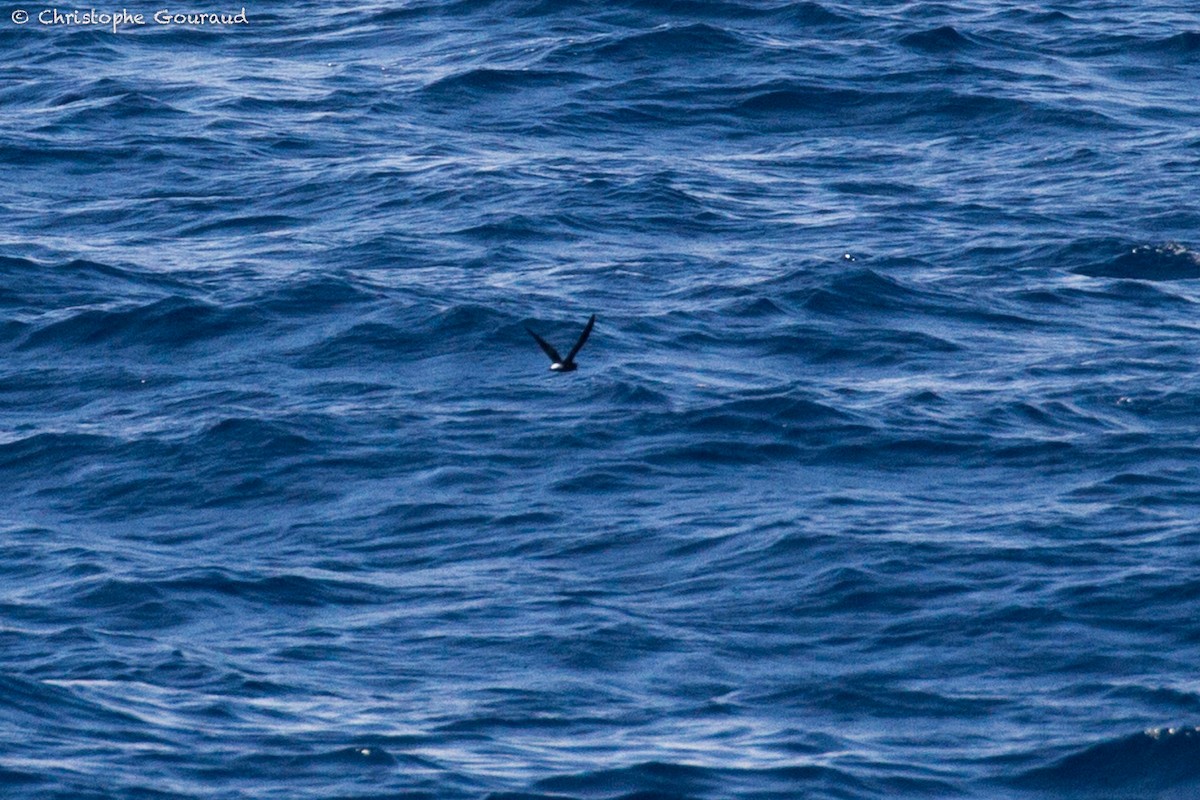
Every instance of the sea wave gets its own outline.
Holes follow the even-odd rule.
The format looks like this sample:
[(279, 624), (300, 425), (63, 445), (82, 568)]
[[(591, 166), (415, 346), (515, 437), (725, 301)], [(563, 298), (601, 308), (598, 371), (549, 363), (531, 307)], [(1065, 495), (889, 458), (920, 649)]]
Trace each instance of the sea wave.
[[(363, 9), (283, 1), (236, 29), (5, 25), (0, 130), (0, 458), (0, 733), (0, 794), (6, 798), (677, 797), (1184, 797), (1195, 793), (1195, 529), (1200, 490), (1197, 213), (1190, 191), (1198, 149), (1194, 10), (1182, 4), (860, 4), (742, 0), (421, 0)], [(597, 323), (572, 372), (555, 371), (527, 328), (566, 352), (593, 313)]]

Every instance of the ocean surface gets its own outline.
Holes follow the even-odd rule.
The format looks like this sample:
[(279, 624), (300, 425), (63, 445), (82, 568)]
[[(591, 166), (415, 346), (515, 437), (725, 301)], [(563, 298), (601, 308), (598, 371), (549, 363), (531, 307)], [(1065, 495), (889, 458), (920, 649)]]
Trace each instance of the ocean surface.
[[(780, 0), (420, 0), (393, 3), (283, 0), (267, 6), (191, 8), (125, 7), (144, 22), (104, 23), (115, 8), (7, 7), (0, 18), (0, 791), (5, 800), (579, 799), (1192, 798), (1200, 796), (1200, 20), (1194, 2), (784, 2)], [(565, 352), (593, 312), (598, 320), (573, 374), (554, 374), (526, 325)], [(172, 19), (196, 11), (227, 13), (226, 22)]]

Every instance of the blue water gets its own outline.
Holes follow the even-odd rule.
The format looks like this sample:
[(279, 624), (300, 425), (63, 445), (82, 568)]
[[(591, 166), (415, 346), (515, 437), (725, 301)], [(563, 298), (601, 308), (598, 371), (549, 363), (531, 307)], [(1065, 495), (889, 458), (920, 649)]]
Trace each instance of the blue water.
[[(1200, 789), (1200, 15), (1186, 2), (899, 2), (431, 0), (386, 4), (281, 0), (232, 25), (153, 24), (118, 28), (0, 20), (0, 796), (19, 800), (351, 798), (1196, 798)], [(566, 351), (591, 313), (599, 318), (574, 374), (555, 375), (525, 325)]]

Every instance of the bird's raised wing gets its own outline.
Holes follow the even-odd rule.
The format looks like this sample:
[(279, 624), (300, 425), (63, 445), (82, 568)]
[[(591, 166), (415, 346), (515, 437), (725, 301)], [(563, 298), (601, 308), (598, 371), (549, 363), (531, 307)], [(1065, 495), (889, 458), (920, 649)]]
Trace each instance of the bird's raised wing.
[(527, 327), (526, 328), (527, 332), (533, 337), (540, 347), (551, 360), (554, 363), (563, 363), (563, 360), (556, 350), (546, 341)]
[(596, 318), (594, 313), (590, 318), (582, 333), (568, 355), (565, 363), (569, 363), (573, 362), (575, 357), (584, 345), (588, 338), (593, 328)]

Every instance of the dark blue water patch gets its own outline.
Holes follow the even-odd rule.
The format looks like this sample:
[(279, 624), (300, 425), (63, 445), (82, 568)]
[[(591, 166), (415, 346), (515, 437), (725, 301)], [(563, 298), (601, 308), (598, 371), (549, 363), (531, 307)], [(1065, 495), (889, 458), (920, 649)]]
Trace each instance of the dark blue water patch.
[(168, 275), (142, 269), (120, 267), (79, 259), (60, 264), (49, 264), (21, 258), (0, 257), (0, 303), (20, 310), (35, 309), (40, 311), (109, 302), (115, 297), (152, 296), (181, 288), (181, 283)]
[[(848, 88), (829, 88), (820, 84), (802, 85), (789, 82), (757, 87), (739, 105), (739, 110), (747, 114), (783, 116), (803, 116), (824, 117), (831, 115), (846, 121), (849, 114), (865, 107), (858, 119), (875, 115), (876, 110), (868, 107), (874, 103), (885, 104), (889, 98), (885, 95), (875, 94)], [(856, 117), (849, 117), (849, 121), (855, 121)]]
[[(244, 114), (248, 115), (276, 113), (293, 116), (339, 109), (352, 109), (356, 111), (373, 108), (375, 103), (383, 100), (374, 89), (348, 89), (341, 88), (281, 98), (270, 93), (260, 94), (247, 94), (228, 97), (219, 101), (218, 108), (230, 114)], [(324, 141), (303, 135), (302, 141), (329, 146), (331, 155), (335, 151), (338, 140)], [(281, 130), (274, 132), (275, 137), (283, 135), (302, 136), (299, 132), (290, 130), (286, 131)]]
[[(724, 464), (751, 464), (813, 457), (814, 448), (848, 438), (870, 435), (871, 427), (862, 420), (825, 404), (786, 394), (778, 394), (697, 407), (685, 411), (645, 410), (632, 414), (629, 421), (643, 436), (651, 437), (642, 456), (649, 465), (665, 468), (693, 466), (699, 468)], [(618, 468), (615, 473), (589, 472), (576, 478), (581, 489), (593, 480), (624, 485), (635, 485), (653, 478), (653, 473)], [(572, 482), (561, 486), (565, 489), (577, 485)], [(592, 436), (584, 441), (597, 441)]]
[(902, 44), (920, 51), (939, 53), (952, 52), (970, 48), (975, 42), (970, 38), (964, 35), (952, 26), (946, 25), (928, 30), (905, 35), (899, 40)]
[[(366, 765), (373, 767), (392, 767), (399, 764), (399, 760), (386, 750), (380, 747), (360, 746), (362, 747), (348, 747), (335, 751), (318, 755), (308, 760), (315, 764), (328, 763), (351, 766)], [(430, 766), (430, 762), (413, 759), (423, 766)]]
[(1037, 26), (1058, 26), (1075, 22), (1076, 18), (1061, 9), (1048, 10), (1040, 8), (1010, 7), (999, 11), (998, 16), (1019, 21), (1027, 20), (1031, 24)]
[(196, 447), (220, 452), (235, 462), (241, 454), (267, 459), (293, 456), (314, 449), (313, 439), (298, 432), (298, 428), (291, 424), (253, 418), (227, 418), (209, 427), (193, 441)]
[(700, 798), (712, 797), (724, 790), (733, 790), (741, 796), (769, 798), (795, 796), (798, 791), (807, 797), (824, 799), (873, 796), (934, 796), (948, 788), (944, 781), (922, 776), (895, 775), (865, 780), (857, 780), (846, 771), (832, 766), (811, 764), (753, 769), (698, 767), (687, 764), (661, 761), (640, 763), (626, 768), (599, 770), (545, 779), (532, 787), (539, 792), (549, 792), (551, 797), (568, 797), (629, 800)]
[(15, 787), (43, 782), (44, 778), (34, 773), (0, 768), (0, 786)]
[(1171, 243), (1160, 245), (1138, 245), (1131, 247), (1118, 242), (1094, 244), (1102, 260), (1076, 267), (1072, 271), (1086, 276), (1135, 280), (1158, 281), (1188, 280), (1200, 278), (1200, 256), (1181, 244)]
[(9, 470), (28, 470), (35, 474), (44, 471), (51, 474), (69, 467), (72, 460), (83, 461), (97, 456), (105, 451), (117, 441), (113, 438), (93, 434), (51, 433), (38, 433), (0, 445), (0, 467)]
[(115, 710), (85, 698), (71, 688), (49, 684), (45, 682), (6, 677), (0, 679), (0, 704), (9, 720), (15, 715), (28, 725), (41, 718), (68, 729), (97, 731), (110, 730), (114, 741), (123, 743), (153, 745), (168, 742), (168, 738), (140, 729), (136, 715)]
[(233, 335), (260, 324), (262, 319), (259, 310), (252, 308), (224, 308), (200, 301), (174, 296), (136, 307), (116, 310), (89, 309), (75, 313), (63, 320), (48, 323), (31, 332), (22, 343), (21, 349), (45, 348), (127, 347), (150, 348), (171, 348), (192, 346), (209, 338)]
[(362, 362), (366, 358), (395, 362), (409, 361), (415, 356), (426, 358), (451, 355), (475, 348), (481, 343), (498, 338), (510, 344), (529, 343), (528, 335), (510, 316), (499, 310), (476, 304), (465, 304), (436, 309), (411, 301), (403, 307), (385, 312), (372, 310), (371, 314), (385, 318), (378, 321), (363, 321), (342, 330), (335, 330), (324, 335), (320, 341), (307, 344), (294, 354), (299, 364), (309, 368), (331, 367)]
[[(23, 337), (30, 327), (27, 323), (15, 320), (8, 320), (0, 324), (0, 343), (11, 343)], [(3, 391), (6, 386), (6, 382), (0, 377), (0, 391)], [(0, 304), (4, 303), (6, 299), (1, 291), (0, 294)]]
[[(829, 276), (816, 277), (803, 270), (776, 280), (774, 283), (786, 289), (780, 296), (786, 300), (797, 303), (807, 310), (821, 313), (842, 314), (861, 307), (874, 312), (890, 310), (915, 310), (938, 305), (929, 293), (904, 285), (901, 281), (868, 268), (847, 266), (847, 268)], [(803, 288), (789, 288), (788, 284), (809, 284)]]
[(345, 306), (355, 306), (371, 304), (389, 297), (375, 287), (347, 276), (317, 273), (309, 276), (301, 276), (269, 289), (252, 301), (254, 305), (282, 318), (290, 318), (302, 315), (323, 315)]
[(497, 733), (502, 732), (545, 732), (570, 729), (585, 725), (590, 728), (599, 727), (619, 728), (620, 723), (614, 720), (602, 718), (582, 720), (576, 718), (556, 717), (536, 713), (510, 717), (493, 715), (481, 716), (465, 720), (458, 720), (438, 727), (436, 732), (454, 734)]
[(966, 134), (975, 126), (986, 126), (994, 133), (1009, 133), (1036, 127), (1070, 130), (1116, 126), (1117, 121), (1105, 113), (1092, 109), (1082, 111), (1058, 106), (1052, 103), (976, 92), (959, 92), (945, 88), (916, 92), (888, 87), (893, 84), (876, 82), (870, 89), (852, 85), (832, 86), (826, 83), (808, 83), (787, 80), (738, 90), (742, 97), (730, 110), (739, 119), (776, 129), (813, 126), (902, 126), (927, 131), (937, 128)]
[(67, 126), (74, 125), (82, 126), (142, 119), (160, 121), (166, 117), (174, 116), (187, 117), (186, 111), (156, 96), (137, 91), (124, 91), (108, 97), (104, 102), (95, 102), (96, 93), (90, 92), (86, 95), (88, 102), (81, 107), (57, 116), (54, 123)]
[(898, 470), (912, 467), (918, 464), (948, 466), (969, 464), (980, 465), (1000, 459), (1016, 465), (1023, 462), (1037, 464), (1050, 459), (1051, 463), (1062, 463), (1066, 458), (1058, 451), (1062, 446), (1055, 443), (1030, 442), (1028, 448), (1009, 446), (992, 450), (983, 434), (955, 432), (929, 432), (925, 435), (899, 436), (873, 430), (869, 435), (848, 436), (828, 445), (819, 455), (821, 462), (867, 465), (880, 469)]
[[(962, 720), (983, 719), (1003, 708), (1003, 702), (993, 699), (966, 699), (943, 696), (934, 692), (906, 690), (893, 684), (883, 676), (862, 676), (813, 689), (806, 688), (802, 693), (788, 690), (757, 699), (765, 702), (800, 708), (815, 704), (826, 707), (836, 713), (852, 713), (855, 708), (886, 718), (957, 719)], [(893, 642), (906, 635), (916, 639), (918, 635), (915, 631), (890, 634), (897, 637)], [(853, 603), (859, 604), (862, 598), (851, 598)], [(864, 607), (860, 613), (868, 611)]]
[(256, 215), (246, 216), (227, 215), (205, 223), (191, 226), (180, 231), (182, 236), (195, 236), (218, 233), (223, 234), (268, 234), (295, 228), (301, 220), (300, 218), (280, 215)]
[(1200, 712), (1200, 698), (1195, 693), (1169, 687), (1134, 685), (1099, 686), (1099, 688), (1108, 696), (1132, 700), (1157, 707), (1167, 716), (1185, 718)]
[(1125, 33), (1114, 35), (1075, 39), (1072, 43), (1073, 48), (1089, 58), (1102, 58), (1115, 59), (1122, 63), (1134, 62), (1183, 65), (1194, 64), (1200, 51), (1200, 31), (1182, 31), (1167, 36), (1157, 37)]
[(715, 20), (767, 18), (772, 19), (784, 18), (814, 24), (845, 22), (845, 17), (831, 10), (825, 5), (814, 2), (792, 2), (780, 4), (750, 4), (735, 2), (713, 2), (709, 0), (627, 0), (627, 4), (632, 10), (657, 12), (678, 19), (704, 19)]
[(1183, 727), (1153, 730), (1125, 737), (1104, 741), (1063, 757), (1052, 765), (1029, 770), (1015, 781), (1017, 786), (1053, 791), (1060, 796), (1083, 796), (1103, 798), (1122, 798), (1171, 791), (1178, 792), (1195, 789), (1200, 780), (1196, 757), (1200, 742), (1196, 729)]
[[(807, 311), (834, 318), (879, 320), (880, 316), (892, 314), (912, 316), (927, 315), (1016, 328), (1037, 328), (1043, 324), (1039, 319), (993, 306), (981, 306), (965, 296), (957, 296), (937, 287), (918, 287), (892, 276), (869, 269), (847, 264), (847, 268), (829, 275), (817, 277), (803, 270), (778, 279), (775, 283), (781, 285), (780, 297)], [(936, 349), (945, 351), (955, 349), (953, 343), (922, 333), (910, 334)], [(902, 337), (906, 335), (895, 331), (894, 336)], [(805, 288), (791, 288), (798, 283)]]
[(833, 363), (849, 363), (875, 367), (912, 366), (920, 363), (931, 357), (935, 358), (963, 351), (962, 347), (950, 340), (918, 331), (849, 328), (834, 335), (789, 341), (777, 340), (770, 352), (781, 355), (803, 352), (818, 362)]
[(634, 175), (617, 180), (592, 181), (584, 187), (587, 195), (593, 197), (602, 208), (610, 208), (615, 212), (621, 208), (628, 217), (632, 211), (634, 217), (643, 220), (658, 218), (663, 221), (672, 220), (678, 225), (683, 225), (689, 217), (710, 209), (711, 205), (696, 195), (704, 186), (690, 186), (681, 182), (679, 174), (668, 171), (657, 171), (652, 173)]
[(670, 405), (670, 396), (660, 389), (639, 382), (619, 381), (596, 388), (592, 395), (594, 401), (623, 408), (663, 408)]
[(568, 220), (550, 220), (522, 214), (503, 213), (491, 220), (454, 231), (454, 236), (471, 241), (487, 244), (500, 244), (518, 241), (530, 243), (539, 242), (566, 242), (577, 238), (576, 234), (567, 231), (565, 225), (557, 225), (553, 222), (568, 222)]
[(379, 599), (376, 591), (361, 584), (327, 578), (313, 578), (297, 575), (279, 575), (267, 578), (254, 577), (250, 579), (220, 570), (207, 570), (156, 584), (162, 591), (189, 596), (208, 596), (230, 598), (252, 606), (275, 607), (282, 605), (305, 607), (326, 607), (332, 604), (358, 605), (371, 603)]
[(551, 91), (557, 98), (560, 91), (589, 80), (589, 76), (579, 72), (525, 69), (504, 69), (476, 68), (465, 72), (440, 78), (424, 87), (422, 94), (428, 99), (444, 102), (462, 102), (486, 99), (490, 97), (528, 93), (543, 90)]
[(773, 7), (765, 13), (769, 19), (778, 19), (798, 25), (805, 29), (811, 26), (836, 26), (849, 25), (858, 22), (853, 12), (844, 8), (835, 11), (827, 5), (814, 2), (791, 2)]
[[(1197, 302), (1168, 283), (1151, 281), (1139, 278), (1123, 278), (1113, 280), (1097, 281), (1090, 285), (1073, 285), (1057, 289), (1056, 293), (1073, 303), (1086, 307), (1098, 301), (1120, 303), (1128, 314), (1140, 313), (1145, 316), (1161, 315), (1165, 310), (1173, 308), (1184, 311), (1193, 307)], [(1164, 328), (1164, 333), (1177, 333), (1180, 331)], [(1168, 362), (1163, 368), (1172, 368)]]
[(614, 41), (601, 44), (592, 50), (592, 55), (598, 59), (623, 61), (633, 61), (649, 59), (659, 62), (683, 56), (688, 59), (718, 58), (746, 51), (746, 43), (729, 29), (699, 23), (689, 25), (667, 27), (648, 32), (624, 36)]
[(1156, 41), (1151, 48), (1165, 52), (1191, 56), (1200, 55), (1200, 31), (1185, 31)]
[[(584, 468), (568, 476), (554, 482), (549, 488), (554, 492), (568, 495), (589, 496), (599, 493), (635, 491), (652, 482), (661, 470), (641, 460), (627, 464), (618, 464)], [(672, 459), (665, 455), (660, 463), (671, 465)], [(727, 456), (729, 461), (736, 462), (737, 455), (732, 453)], [(760, 459), (765, 454), (760, 452), (756, 454)]]
[(846, 181), (831, 184), (831, 188), (837, 191), (856, 195), (890, 197), (911, 197), (922, 192), (920, 187), (910, 184), (900, 184), (877, 181)]
[[(721, 24), (767, 22), (813, 25), (847, 24), (850, 18), (817, 2), (793, 2), (774, 4), (723, 2), (719, 0), (623, 0), (611, 3), (598, 3), (593, 0), (571, 0), (567, 2), (549, 2), (545, 0), (524, 0), (501, 6), (507, 16), (524, 18), (567, 17), (573, 21), (581, 19), (598, 20), (646, 28), (668, 24)], [(472, 7), (474, 3), (453, 3), (443, 8), (460, 13)]]
[(446, 16), (456, 13), (470, 12), (472, 3), (448, 2), (443, 3), (425, 2), (417, 2), (400, 8), (378, 9), (363, 10), (368, 14), (368, 22), (380, 26), (390, 26), (396, 23), (405, 23), (439, 15)]
[(328, 749), (329, 741), (310, 742), (300, 738), (277, 737), (265, 743), (270, 749), (251, 754), (242, 754), (220, 767), (214, 764), (197, 771), (202, 785), (210, 781), (219, 785), (247, 779), (263, 791), (275, 791), (286, 785), (313, 794), (335, 792), (341, 797), (382, 798), (402, 794), (406, 797), (429, 798), (442, 797), (471, 797), (466, 789), (478, 789), (478, 784), (457, 777), (432, 760), (391, 750), (377, 743), (356, 744)]
[(87, 589), (79, 594), (74, 604), (78, 610), (123, 630), (142, 631), (169, 628), (185, 624), (192, 615), (179, 605), (165, 602), (163, 592), (156, 587), (139, 581), (106, 579), (90, 585), (86, 584)]
[(475, 509), (448, 503), (405, 503), (389, 508), (386, 517), (402, 520), (404, 532), (409, 535), (417, 535), (442, 529), (453, 528), (467, 528), (486, 523), (490, 518)]
[(788, 315), (788, 311), (769, 298), (763, 297), (746, 297), (733, 300), (725, 310), (733, 316), (743, 319), (767, 319), (784, 317)]
[(57, 174), (45, 177), (49, 185), (62, 185), (65, 179), (76, 179), (82, 176), (96, 175), (109, 176), (122, 173), (133, 163), (144, 161), (151, 163), (162, 163), (155, 147), (135, 148), (126, 143), (114, 142), (109, 136), (100, 136), (98, 142), (86, 144), (76, 143), (62, 137), (58, 129), (49, 132), (22, 136), (19, 141), (9, 142), (0, 137), (0, 164), (25, 170), (53, 167), (58, 170)]
[(418, 334), (405, 332), (389, 324), (369, 322), (359, 324), (333, 335), (317, 345), (308, 347), (301, 353), (297, 353), (297, 363), (307, 368), (333, 367), (355, 362), (374, 350), (374, 358), (398, 358), (406, 346), (418, 345), (425, 340)]
[(668, 423), (668, 427), (676, 430), (681, 421), (689, 429), (697, 433), (732, 432), (749, 428), (758, 429), (765, 422), (775, 425), (793, 425), (810, 431), (820, 424), (838, 424), (847, 422), (853, 419), (852, 415), (821, 403), (784, 394), (772, 395), (729, 401), (699, 410), (689, 411), (680, 422)]
[[(373, 602), (378, 596), (364, 587), (330, 579), (317, 579), (291, 575), (245, 580), (213, 568), (173, 579), (93, 577), (72, 585), (68, 593), (61, 589), (55, 592), (79, 619), (126, 632), (145, 631), (196, 624), (219, 615), (241, 616), (257, 608), (288, 608), (301, 615), (333, 603), (353, 605)], [(126, 679), (145, 679), (155, 684), (183, 688), (224, 683), (240, 694), (254, 688), (244, 684), (247, 677), (229, 673), (214, 665), (177, 654), (126, 675), (130, 670), (119, 670)], [(112, 663), (104, 665), (74, 668), (75, 678), (114, 677)], [(336, 649), (335, 643), (325, 643), (325, 648)]]
[(1059, 401), (1042, 404), (1031, 403), (1023, 400), (1008, 400), (983, 412), (977, 420), (984, 429), (994, 427), (1000, 430), (1040, 429), (1048, 436), (1060, 436), (1071, 432), (1106, 431), (1111, 429), (1111, 422), (1107, 419), (1085, 410), (1074, 404)]
[(648, 762), (624, 769), (599, 771), (545, 779), (536, 784), (536, 789), (559, 793), (568, 793), (572, 796), (594, 798), (626, 798), (658, 796), (665, 798), (675, 798), (703, 796), (715, 785), (711, 770), (678, 764), (659, 762)]

